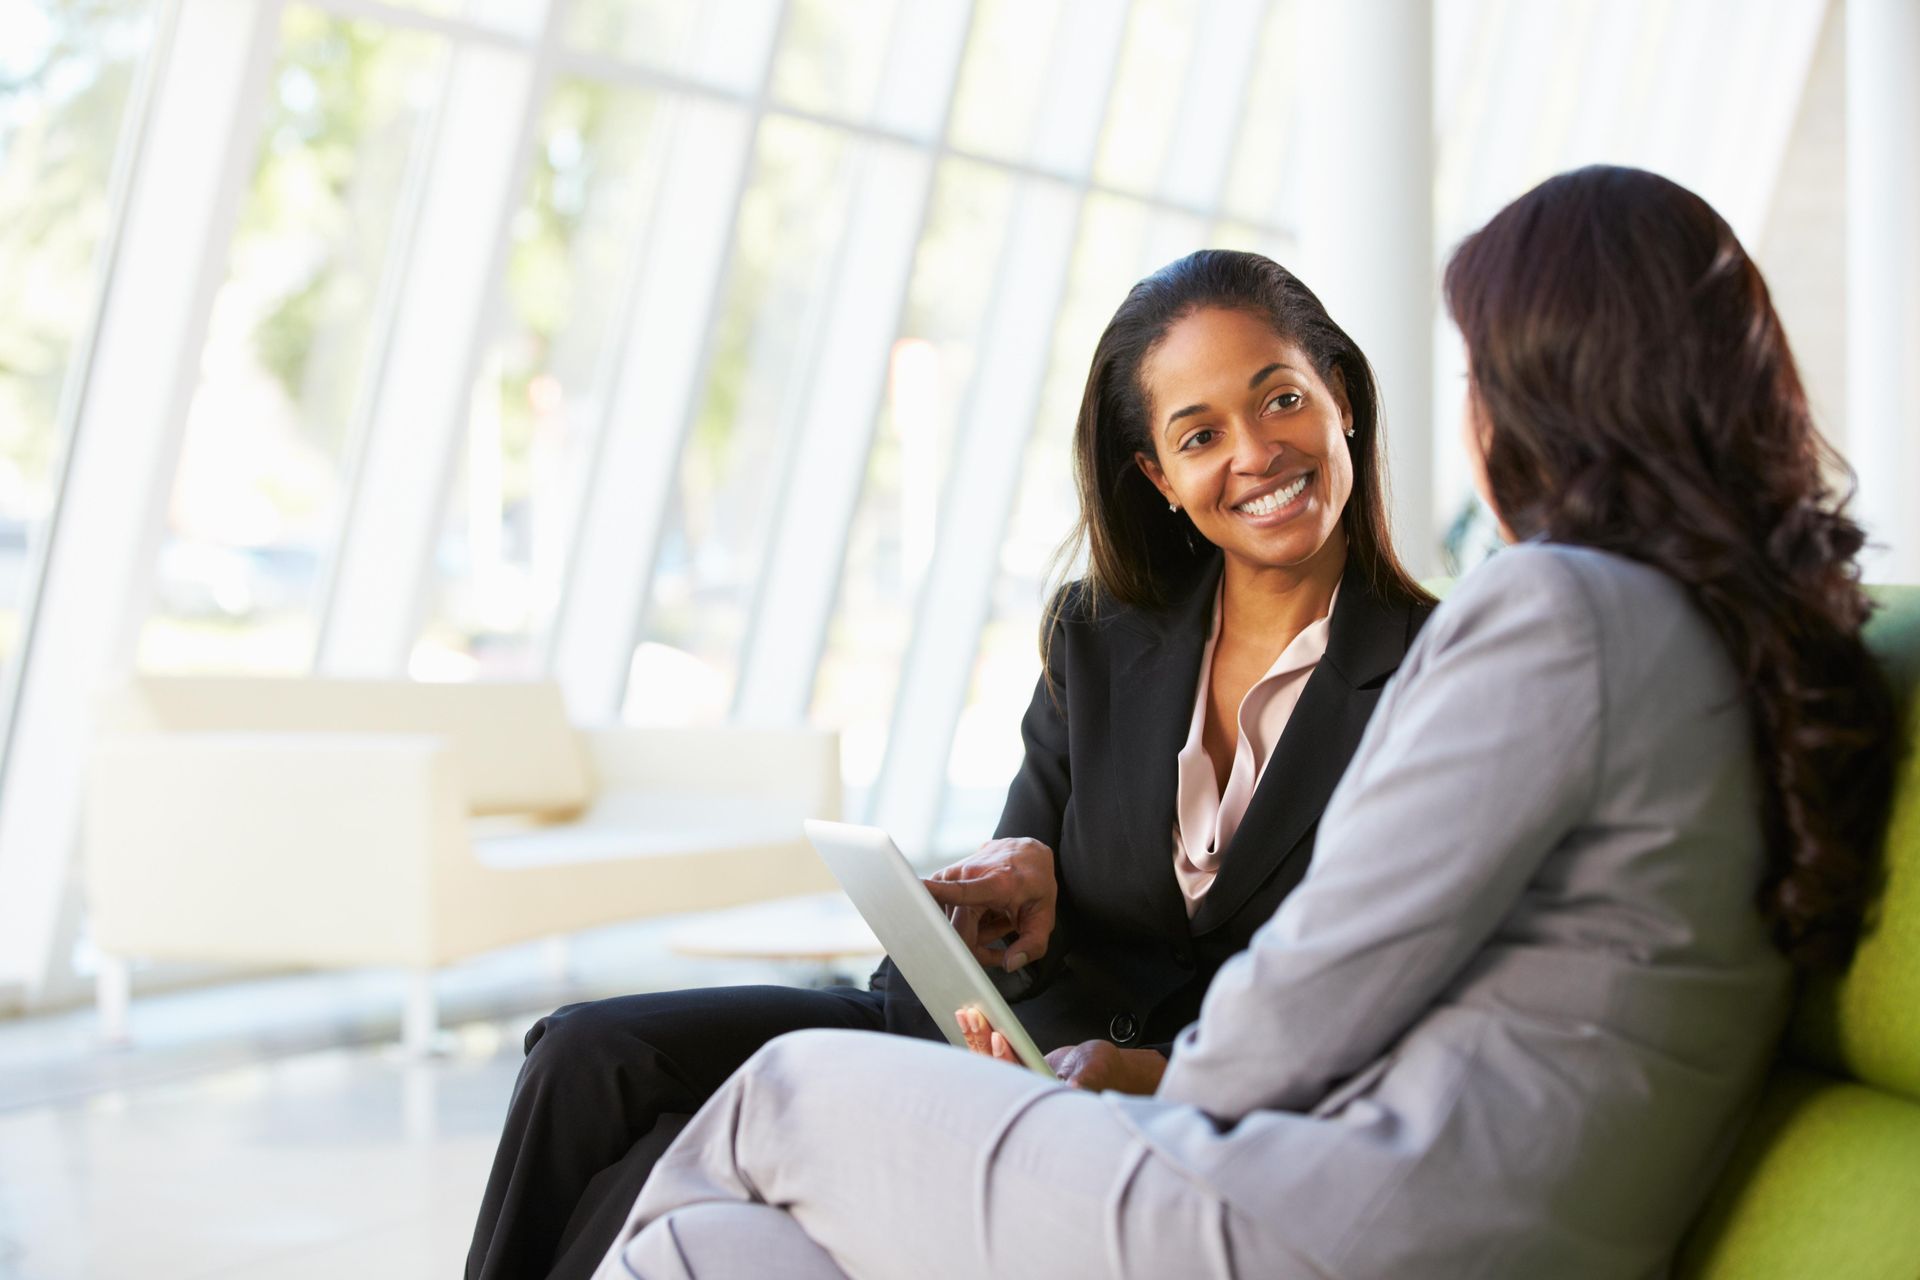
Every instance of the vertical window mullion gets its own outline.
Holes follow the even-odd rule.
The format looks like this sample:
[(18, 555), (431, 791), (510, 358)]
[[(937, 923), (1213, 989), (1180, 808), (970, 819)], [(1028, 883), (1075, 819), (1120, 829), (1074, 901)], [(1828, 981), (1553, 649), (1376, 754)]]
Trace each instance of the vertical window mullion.
[[(796, 465), (785, 478), (780, 515), (761, 577), (734, 707), (735, 716), (752, 722), (789, 722), (804, 719), (838, 594), (837, 588), (886, 385), (891, 341), (899, 334), (917, 249), (928, 228), (934, 182), (932, 155), (868, 144), (854, 183), (850, 217), (843, 233), (830, 316), (821, 344), (819, 374), (810, 380)], [(936, 65), (946, 82), (933, 140), (944, 138), (958, 87), (958, 70), (973, 5), (969, 2), (946, 4)], [(929, 6), (912, 15), (925, 23)], [(886, 116), (890, 105), (883, 99), (878, 112)]]
[(343, 530), (315, 666), (327, 675), (401, 675), (427, 604), (433, 554), (468, 415), (473, 384), (501, 294), (501, 270), (547, 87), (552, 79), (563, 0), (550, 0), (534, 55), (486, 44), (455, 48), (415, 248), (402, 291)]
[[(945, 791), (947, 763), (973, 671), (973, 661), (990, 608), (997, 565), (1020, 474), (1017, 462), (1035, 422), (1052, 343), (1032, 341), (1038, 316), (1051, 335), (1059, 313), (1086, 191), (1036, 179), (1025, 179), (1009, 223), (1016, 229), (1003, 250), (986, 322), (980, 368), (963, 414), (942, 499), (934, 553), (924, 581), (883, 762), (873, 793), (870, 820), (886, 827), (909, 856), (927, 855)], [(1055, 57), (1072, 62), (1090, 49), (1109, 51), (1098, 100), (1110, 107), (1127, 9), (1081, 6), (1065, 26)], [(1091, 119), (1075, 110), (1081, 98), (1054, 99), (1054, 110), (1076, 114), (1069, 128), (1044, 120), (1034, 135), (1054, 148), (1070, 138), (1079, 148), (1064, 158), (1077, 173), (1091, 171), (1105, 109)]]
[(157, 546), (206, 329), (255, 143), (278, 37), (281, 4), (274, 0), (182, 0), (159, 78), (139, 166), (130, 188), (113, 280), (103, 300), (86, 392), (72, 431), (65, 485), (52, 530), (41, 600), (31, 624), (39, 643), (20, 681), (7, 774), (0, 782), (0, 979), (17, 979), (31, 993), (46, 981), (78, 829), (79, 807), (96, 695), (130, 671), (134, 639), (149, 602)]
[(732, 269), (739, 219), (758, 151), (775, 57), (791, 11), (791, 0), (780, 0), (749, 115), (729, 105), (688, 102), (662, 187), (668, 202), (641, 278), (639, 297), (627, 331), (620, 376), (608, 394), (610, 415), (559, 610), (550, 663), (573, 714), (599, 720), (617, 714), (623, 702), (686, 445), (700, 411), (700, 392), (714, 358), (717, 318)]

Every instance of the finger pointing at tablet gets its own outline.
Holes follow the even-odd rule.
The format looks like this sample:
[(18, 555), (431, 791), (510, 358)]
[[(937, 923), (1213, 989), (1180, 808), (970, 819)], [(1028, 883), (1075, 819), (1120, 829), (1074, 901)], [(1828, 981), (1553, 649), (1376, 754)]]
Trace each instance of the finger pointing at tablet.
[[(1053, 852), (1047, 845), (1031, 839), (1009, 838), (987, 842), (974, 854), (935, 873), (924, 881), (929, 893), (948, 910), (957, 931), (981, 965), (1015, 971), (1044, 954), (1054, 925), (1057, 897)], [(1002, 952), (990, 945), (1014, 934)]]

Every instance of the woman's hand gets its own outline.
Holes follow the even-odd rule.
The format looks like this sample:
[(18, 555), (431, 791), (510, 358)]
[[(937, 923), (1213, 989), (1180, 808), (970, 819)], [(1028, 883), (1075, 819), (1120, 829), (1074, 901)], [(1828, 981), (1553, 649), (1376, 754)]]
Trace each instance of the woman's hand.
[[(1063, 1083), (1089, 1091), (1110, 1090), (1129, 1094), (1150, 1095), (1155, 1091), (1169, 1061), (1158, 1050), (1122, 1048), (1102, 1039), (1059, 1048), (1047, 1055), (1048, 1064)], [(1015, 1064), (1020, 1062), (1003, 1035), (992, 1029), (983, 1014), (970, 1008), (958, 1011), (956, 1015), (970, 1051)]]
[(1154, 1093), (1167, 1067), (1168, 1059), (1157, 1050), (1121, 1048), (1108, 1041), (1095, 1039), (1057, 1049), (1047, 1055), (1049, 1065), (1060, 1079), (1073, 1087), (1093, 1091), (1110, 1090), (1128, 1094), (1149, 1095)]
[[(976, 853), (937, 872), (923, 881), (933, 897), (945, 908), (962, 939), (982, 965), (1015, 972), (1045, 953), (1056, 918), (1057, 888), (1052, 850), (1041, 842), (1024, 838), (1007, 838), (987, 842)], [(1010, 935), (1014, 935), (1001, 951), (992, 945)]]

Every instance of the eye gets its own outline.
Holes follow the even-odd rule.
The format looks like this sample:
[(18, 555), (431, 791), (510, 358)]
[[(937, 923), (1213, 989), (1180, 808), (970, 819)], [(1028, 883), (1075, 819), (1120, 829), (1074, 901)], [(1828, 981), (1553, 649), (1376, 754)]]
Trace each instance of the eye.
[(1268, 400), (1265, 406), (1267, 410), (1289, 411), (1298, 406), (1302, 401), (1301, 395), (1293, 391), (1283, 391), (1277, 393)]
[(1204, 445), (1209, 442), (1212, 437), (1218, 434), (1213, 428), (1202, 428), (1183, 440), (1179, 447), (1181, 452), (1185, 452)]

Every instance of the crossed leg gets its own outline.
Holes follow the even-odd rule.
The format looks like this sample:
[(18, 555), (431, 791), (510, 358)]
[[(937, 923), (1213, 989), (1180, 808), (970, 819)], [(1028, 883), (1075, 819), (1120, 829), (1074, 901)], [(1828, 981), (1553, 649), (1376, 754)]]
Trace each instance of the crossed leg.
[(994, 1272), (1070, 1277), (1231, 1276), (1236, 1248), (1260, 1256), (1260, 1273), (1306, 1274), (1274, 1264), (1271, 1241), (1197, 1178), (1154, 1153), (1102, 1098), (1041, 1080), (1026, 1070), (934, 1045), (856, 1032), (807, 1031), (781, 1037), (749, 1061), (700, 1112), (659, 1163), (595, 1280), (720, 1280), (737, 1275), (799, 1279), (851, 1276), (975, 1277)]
[(697, 1203), (671, 1211), (635, 1238), (621, 1257), (610, 1255), (603, 1267), (612, 1266), (619, 1280), (641, 1277), (651, 1280), (692, 1280), (718, 1276), (768, 1277), (772, 1280), (847, 1280), (847, 1275), (831, 1255), (809, 1237), (785, 1210), (760, 1203)]

